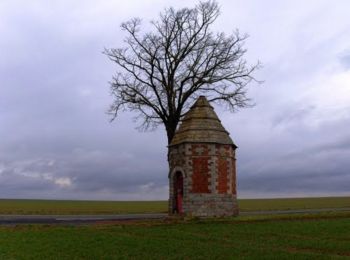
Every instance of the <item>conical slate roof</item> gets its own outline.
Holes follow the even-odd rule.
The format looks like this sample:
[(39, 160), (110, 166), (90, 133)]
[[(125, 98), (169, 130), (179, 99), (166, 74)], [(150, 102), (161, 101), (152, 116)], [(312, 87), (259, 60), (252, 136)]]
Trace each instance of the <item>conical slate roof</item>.
[(214, 143), (223, 144), (227, 144), (232, 145), (236, 147), (229, 135), (229, 134), (222, 125), (220, 121), (213, 108), (204, 96), (200, 96), (198, 99), (186, 114), (179, 128), (176, 132), (170, 145), (171, 146), (189, 142)]

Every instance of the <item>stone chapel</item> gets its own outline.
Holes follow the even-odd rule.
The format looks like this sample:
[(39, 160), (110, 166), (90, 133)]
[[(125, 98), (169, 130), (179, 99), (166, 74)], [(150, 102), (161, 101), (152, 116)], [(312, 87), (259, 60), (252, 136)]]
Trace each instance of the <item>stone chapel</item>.
[(232, 140), (220, 121), (213, 108), (204, 96), (200, 96), (184, 117), (169, 147), (169, 160), (170, 164), (169, 181), (170, 188), (169, 205), (169, 214), (181, 214), (191, 216), (229, 216), (238, 215), (238, 211), (236, 187), (236, 166), (235, 151), (237, 147)]

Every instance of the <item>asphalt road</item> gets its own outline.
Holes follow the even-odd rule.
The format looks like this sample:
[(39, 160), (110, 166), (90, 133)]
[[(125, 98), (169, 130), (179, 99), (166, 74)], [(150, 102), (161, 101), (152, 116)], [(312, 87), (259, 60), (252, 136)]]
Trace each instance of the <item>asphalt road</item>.
[[(168, 216), (168, 214), (162, 213), (156, 214), (132, 214), (110, 215), (0, 215), (0, 225), (34, 224), (72, 224), (76, 225), (83, 224), (103, 222), (116, 221), (126, 221), (145, 220), (166, 219)], [(349, 211), (350, 213), (350, 208), (325, 208), (323, 209), (311, 209), (289, 210), (260, 211), (246, 212), (240, 212), (240, 215), (244, 216), (255, 215), (270, 215), (293, 214), (311, 213), (330, 212), (344, 212)]]

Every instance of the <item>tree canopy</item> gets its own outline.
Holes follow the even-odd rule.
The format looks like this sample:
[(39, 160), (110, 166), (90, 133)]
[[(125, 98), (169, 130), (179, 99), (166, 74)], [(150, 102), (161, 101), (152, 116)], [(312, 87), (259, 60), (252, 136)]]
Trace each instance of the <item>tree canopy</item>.
[(126, 46), (118, 48), (105, 49), (105, 54), (120, 67), (117, 71), (111, 83), (111, 91), (114, 99), (109, 111), (115, 119), (119, 111), (125, 109), (138, 112), (138, 117), (142, 120), (141, 127), (145, 129), (163, 124), (166, 129), (169, 145), (173, 137), (179, 122), (190, 106), (200, 95), (205, 95), (210, 102), (215, 102), (226, 106), (232, 111), (250, 105), (250, 100), (247, 96), (247, 85), (254, 79), (253, 72), (259, 67), (259, 63), (249, 66), (243, 56), (247, 52), (243, 45), (248, 35), (241, 35), (237, 29), (230, 36), (222, 32), (215, 33), (209, 29), (221, 12), (216, 1), (200, 2), (195, 8), (184, 8), (177, 10), (169, 8), (160, 13), (158, 20), (152, 21), (152, 31), (142, 33), (141, 26), (141, 19), (135, 18), (124, 23), (120, 26), (127, 34), (125, 41)]

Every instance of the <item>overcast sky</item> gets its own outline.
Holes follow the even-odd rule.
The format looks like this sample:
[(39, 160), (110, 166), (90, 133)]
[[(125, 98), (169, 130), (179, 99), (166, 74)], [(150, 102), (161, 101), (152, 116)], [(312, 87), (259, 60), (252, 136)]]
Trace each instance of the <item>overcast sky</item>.
[[(198, 1), (178, 0), (78, 1), (0, 0), (0, 198), (23, 198), (133, 200), (167, 199), (168, 191), (165, 130), (161, 127), (152, 132), (139, 133), (131, 113), (123, 113), (111, 124), (106, 112), (112, 101), (108, 82), (118, 68), (102, 54), (103, 49), (123, 46), (123, 34), (119, 27), (122, 22), (134, 17), (142, 17), (145, 25), (167, 7), (193, 7)], [(252, 64), (259, 60), (265, 65), (255, 76), (265, 84), (251, 84), (249, 94), (257, 106), (233, 114), (216, 107), (216, 111), (234, 141), (239, 147), (237, 151), (238, 175), (238, 194), (239, 198), (258, 197), (320, 196), (350, 195), (350, 0), (287, 0), (283, 1), (271, 0), (220, 0), (221, 14), (212, 30), (230, 33), (237, 28), (242, 32), (250, 35), (246, 42), (248, 61)]]

